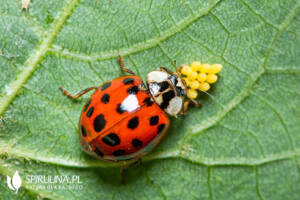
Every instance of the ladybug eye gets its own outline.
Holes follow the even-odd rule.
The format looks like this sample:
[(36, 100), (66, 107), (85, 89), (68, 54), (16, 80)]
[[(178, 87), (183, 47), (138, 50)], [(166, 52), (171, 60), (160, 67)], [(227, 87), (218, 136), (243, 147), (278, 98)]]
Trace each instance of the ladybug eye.
[(174, 86), (176, 86), (178, 82), (178, 77), (174, 74), (170, 76), (169, 77), (168, 79), (172, 82)]
[(181, 92), (181, 96), (186, 96), (186, 91), (182, 89)]

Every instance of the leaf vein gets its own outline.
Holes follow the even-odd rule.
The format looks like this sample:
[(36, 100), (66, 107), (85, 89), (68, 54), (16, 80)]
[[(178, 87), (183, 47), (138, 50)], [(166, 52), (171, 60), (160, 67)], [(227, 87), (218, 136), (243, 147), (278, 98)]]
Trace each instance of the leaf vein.
[(201, 10), (194, 15), (192, 15), (181, 21), (176, 25), (165, 31), (161, 33), (159, 37), (153, 38), (140, 43), (135, 44), (129, 47), (116, 50), (112, 50), (104, 52), (93, 53), (90, 55), (79, 53), (72, 52), (68, 50), (64, 49), (57, 45), (53, 45), (51, 49), (48, 50), (52, 53), (59, 55), (63, 57), (71, 58), (84, 61), (95, 61), (99, 60), (99, 61), (111, 59), (117, 57), (119, 51), (124, 57), (126, 56), (140, 52), (144, 50), (150, 49), (158, 45), (172, 36), (188, 27), (191, 24), (196, 21), (200, 18), (205, 15), (217, 5), (221, 1), (219, 0), (218, 1), (214, 1), (206, 8)]
[(67, 4), (54, 22), (49, 30), (45, 32), (45, 36), (41, 40), (40, 44), (26, 61), (22, 70), (15, 80), (8, 85), (8, 88), (11, 90), (11, 94), (5, 94), (0, 100), (0, 117), (4, 113), (6, 109), (13, 100), (17, 95), (19, 91), (31, 76), (36, 69), (38, 68), (39, 64), (42, 60), (55, 39), (57, 35), (77, 5), (80, 0), (70, 0)]
[(258, 168), (256, 165), (254, 168), (255, 172), (256, 190), (257, 196), (258, 196), (260, 200), (264, 200), (264, 199), (260, 191), (259, 184), (258, 169)]
[(211, 183), (211, 172), (212, 168), (211, 167), (207, 167), (207, 182), (209, 193), (209, 199), (212, 200), (213, 200), (212, 186)]

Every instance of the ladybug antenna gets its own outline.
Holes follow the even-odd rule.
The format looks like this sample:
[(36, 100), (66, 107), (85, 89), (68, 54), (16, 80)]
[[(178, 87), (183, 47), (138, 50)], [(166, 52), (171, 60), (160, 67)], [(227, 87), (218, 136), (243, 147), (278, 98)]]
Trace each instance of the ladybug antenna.
[(174, 64), (173, 65), (176, 72), (178, 72), (177, 65), (176, 64), (176, 60), (173, 61)]
[(181, 78), (181, 73), (180, 72), (181, 66), (179, 70), (178, 69), (176, 64), (176, 60), (174, 60), (173, 64), (174, 62), (173, 66), (177, 75), (177, 76)]
[(173, 64), (174, 62), (173, 66), (175, 70), (176, 74), (182, 81), (186, 89), (187, 89), (187, 85), (185, 80), (184, 79), (183, 80), (180, 72), (182, 68), (182, 65), (178, 70), (177, 66), (176, 61), (175, 59), (174, 61)]

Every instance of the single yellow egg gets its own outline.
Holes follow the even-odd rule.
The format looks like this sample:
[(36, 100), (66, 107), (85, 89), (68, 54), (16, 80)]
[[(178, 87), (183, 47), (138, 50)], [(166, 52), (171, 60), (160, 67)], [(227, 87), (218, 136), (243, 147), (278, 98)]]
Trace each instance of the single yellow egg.
[(196, 90), (190, 89), (187, 91), (187, 97), (191, 99), (195, 99), (198, 95), (198, 92)]
[(204, 73), (208, 73), (210, 70), (210, 65), (208, 64), (201, 64), (200, 67), (200, 72)]
[(191, 81), (189, 85), (191, 89), (197, 89), (199, 87), (200, 83), (197, 81)]
[(191, 67), (193, 71), (199, 71), (200, 69), (200, 65), (202, 64), (198, 61), (194, 61), (190, 66)]
[(211, 65), (209, 72), (209, 73), (214, 74), (215, 74), (221, 71), (222, 67), (222, 65), (220, 64), (215, 64)]
[(195, 80), (197, 77), (198, 73), (193, 71), (193, 72), (188, 75), (188, 78), (191, 80)]
[(208, 91), (210, 89), (210, 85), (206, 82), (202, 82), (204, 83), (200, 83), (199, 88), (199, 90), (204, 91)]
[(187, 76), (193, 72), (191, 67), (187, 66), (189, 65), (184, 65), (181, 69), (181, 71), (180, 72), (185, 75), (187, 75)]
[(205, 73), (199, 73), (197, 77), (197, 80), (201, 82), (204, 82), (206, 80), (207, 76), (207, 74)]
[(189, 86), (190, 87), (192, 81), (188, 80), (186, 82), (186, 86)]
[(218, 75), (212, 74), (208, 74), (207, 78), (206, 79), (207, 82), (210, 83), (215, 83), (216, 82), (218, 77), (216, 76)]
[(187, 86), (189, 86), (191, 81), (187, 79), (189, 78), (185, 77), (183, 78)]

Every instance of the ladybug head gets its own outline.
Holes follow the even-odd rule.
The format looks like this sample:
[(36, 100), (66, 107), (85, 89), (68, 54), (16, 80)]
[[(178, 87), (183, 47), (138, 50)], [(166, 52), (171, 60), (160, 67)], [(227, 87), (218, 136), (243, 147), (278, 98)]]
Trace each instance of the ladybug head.
[(185, 90), (186, 86), (185, 81), (179, 77), (175, 74), (173, 74), (168, 77), (168, 78), (171, 82), (176, 91), (179, 96), (186, 96), (186, 88)]
[[(159, 68), (158, 70), (150, 72), (147, 76), (147, 83), (149, 91), (151, 95), (154, 100), (160, 107), (162, 109), (167, 113), (173, 116), (175, 116), (181, 111), (183, 103), (183, 99), (186, 95), (186, 88), (185, 84), (181, 78), (181, 77), (165, 68)], [(161, 70), (166, 70), (164, 71)]]

